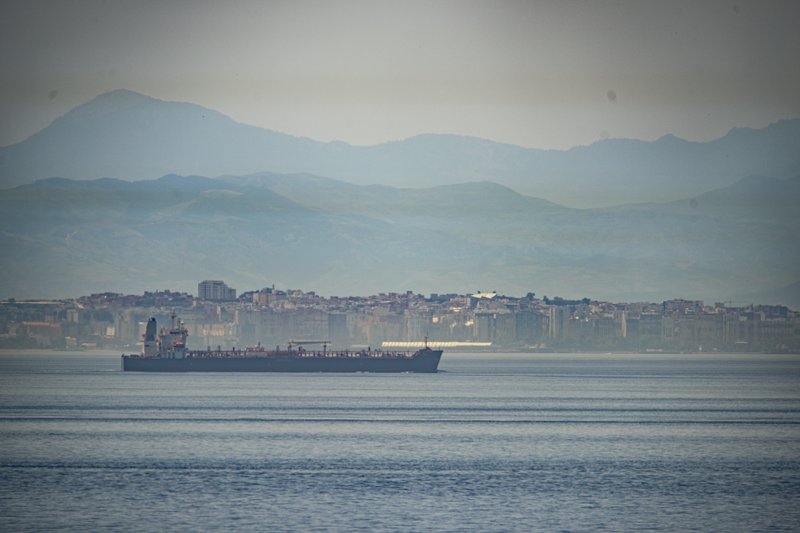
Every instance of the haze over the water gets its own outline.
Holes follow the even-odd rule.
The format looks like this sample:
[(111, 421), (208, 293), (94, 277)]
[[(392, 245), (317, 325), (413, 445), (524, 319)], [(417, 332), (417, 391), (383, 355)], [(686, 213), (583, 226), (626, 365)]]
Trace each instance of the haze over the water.
[(729, 1), (507, 2), (496, 1), (382, 2), (239, 1), (206, 3), (187, 1), (147, 3), (95, 1), (66, 2), (5, 0), (0, 6), (0, 147), (22, 141), (77, 105), (111, 89), (126, 88), (163, 99), (194, 102), (225, 113), (238, 121), (323, 141), (341, 140), (354, 144), (373, 144), (430, 132), (472, 135), (529, 147), (565, 148), (612, 136), (652, 140), (668, 133), (692, 140), (717, 138), (736, 126), (762, 127), (778, 119), (800, 116), (800, 71), (798, 67), (800, 2)]

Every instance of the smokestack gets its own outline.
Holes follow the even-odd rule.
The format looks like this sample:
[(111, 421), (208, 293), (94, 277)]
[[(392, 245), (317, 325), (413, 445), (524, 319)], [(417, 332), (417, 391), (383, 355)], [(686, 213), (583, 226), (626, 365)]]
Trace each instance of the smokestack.
[(145, 336), (144, 338), (145, 342), (152, 341), (156, 340), (157, 329), (157, 325), (155, 317), (151, 317), (148, 321), (146, 328)]
[(144, 344), (143, 355), (147, 357), (155, 357), (158, 353), (158, 344), (156, 339), (157, 333), (157, 323), (155, 318), (151, 317), (147, 323), (144, 338)]

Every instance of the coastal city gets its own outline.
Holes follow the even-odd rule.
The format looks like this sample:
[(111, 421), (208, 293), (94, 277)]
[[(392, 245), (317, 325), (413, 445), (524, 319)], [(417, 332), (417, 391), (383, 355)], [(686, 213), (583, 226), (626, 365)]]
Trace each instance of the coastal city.
[(457, 351), (602, 352), (762, 352), (775, 353), (800, 351), (800, 312), (781, 306), (676, 299), (654, 303), (614, 303), (583, 298), (578, 301), (529, 293), (520, 297), (480, 291), (462, 294), (383, 293), (371, 296), (323, 297), (311, 291), (270, 287), (239, 293), (220, 279), (199, 282), (197, 294), (160, 290), (137, 295), (102, 293), (67, 300), (0, 300), (0, 348), (29, 348), (62, 350), (117, 349), (130, 353), (141, 352), (142, 336), (151, 316), (164, 326), (177, 316), (189, 333), (188, 345), (195, 349), (226, 349), (258, 345), (280, 346), (299, 339), (323, 341), (335, 349), (420, 347), (423, 342)]

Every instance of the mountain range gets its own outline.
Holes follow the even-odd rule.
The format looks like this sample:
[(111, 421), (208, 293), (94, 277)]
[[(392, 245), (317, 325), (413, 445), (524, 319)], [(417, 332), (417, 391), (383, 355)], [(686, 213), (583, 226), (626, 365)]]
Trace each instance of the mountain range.
[(164, 288), (193, 292), (201, 279), (222, 279), (241, 290), (276, 286), (355, 295), (389, 291), (456, 292), (484, 290), (618, 301), (658, 301), (675, 297), (785, 304), (800, 308), (800, 125), (799, 119), (778, 121), (763, 129), (734, 129), (720, 139), (701, 143), (665, 136), (655, 141), (609, 140), (567, 150), (537, 150), (455, 135), (422, 135), (401, 141), (361, 147), (339, 142), (325, 143), (241, 124), (215, 111), (187, 103), (166, 102), (121, 89), (104, 94), (72, 110), (26, 140), (0, 150), (0, 298), (68, 297), (102, 291), (135, 292)]
[(227, 175), (216, 177), (167, 175), (155, 180), (126, 181), (108, 178), (89, 180), (50, 178), (0, 191), (1, 298), (69, 297), (101, 291), (136, 292), (166, 288), (193, 292), (202, 279), (222, 279), (240, 291), (272, 285), (343, 295), (412, 290), (420, 292), (459, 292), (495, 290), (518, 296), (532, 291), (542, 296), (587, 297), (618, 301), (657, 301), (679, 297), (712, 301), (748, 299), (757, 303), (779, 303), (800, 308), (800, 211), (800, 178), (753, 177), (678, 201), (578, 210), (519, 193), (503, 185), (485, 181), (417, 188), (354, 184), (313, 175), (263, 172), (241, 176)]
[(211, 176), (244, 175), (260, 172), (305, 173), (326, 176), (359, 185), (371, 184), (398, 187), (423, 187), (485, 181), (497, 182), (523, 194), (574, 207), (604, 207), (621, 204), (680, 200), (730, 185), (749, 176), (788, 178), (800, 175), (800, 119), (781, 120), (761, 129), (735, 128), (722, 138), (707, 142), (691, 142), (669, 135), (650, 142), (615, 138), (565, 150), (538, 150), (456, 135), (420, 135), (409, 139), (370, 146), (354, 146), (341, 142), (324, 143), (238, 123), (221, 113), (192, 104), (163, 101), (126, 90), (118, 90), (101, 95), (63, 115), (47, 127), (22, 142), (0, 149), (0, 188), (8, 188), (55, 176), (77, 179), (113, 178), (136, 181), (154, 179), (167, 174)]

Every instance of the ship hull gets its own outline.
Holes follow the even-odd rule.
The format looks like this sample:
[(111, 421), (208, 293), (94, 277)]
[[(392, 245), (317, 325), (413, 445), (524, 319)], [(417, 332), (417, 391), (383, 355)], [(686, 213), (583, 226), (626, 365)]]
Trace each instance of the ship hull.
[(311, 372), (340, 373), (368, 372), (385, 373), (400, 373), (404, 372), (425, 373), (433, 373), (437, 372), (442, 350), (423, 350), (411, 357), (304, 357), (293, 355), (279, 355), (263, 357), (200, 357), (172, 358), (129, 356), (122, 356), (122, 370), (144, 372), (290, 372), (307, 373)]

